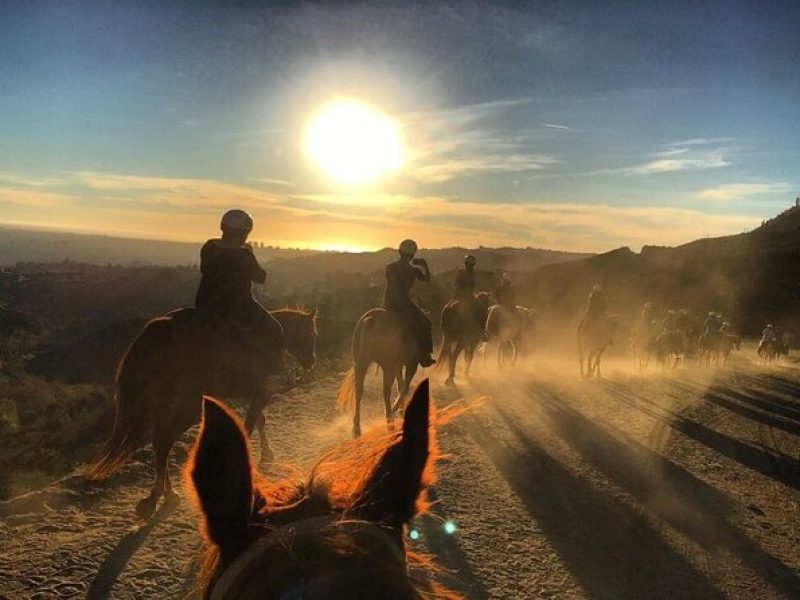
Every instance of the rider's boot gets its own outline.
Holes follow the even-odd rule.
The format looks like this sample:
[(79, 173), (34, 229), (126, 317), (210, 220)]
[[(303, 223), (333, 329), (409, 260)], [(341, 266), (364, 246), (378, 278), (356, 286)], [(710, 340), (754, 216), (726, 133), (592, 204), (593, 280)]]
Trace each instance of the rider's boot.
[(436, 361), (431, 354), (427, 353), (419, 357), (419, 362), (420, 366), (425, 367), (429, 367), (436, 363)]

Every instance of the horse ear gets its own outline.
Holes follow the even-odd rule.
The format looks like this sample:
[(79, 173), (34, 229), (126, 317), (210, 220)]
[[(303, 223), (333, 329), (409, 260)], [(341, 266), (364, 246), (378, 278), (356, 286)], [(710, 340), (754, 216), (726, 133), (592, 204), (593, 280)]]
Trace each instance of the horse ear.
[(204, 397), (201, 429), (189, 460), (187, 469), (204, 517), (208, 537), (222, 549), (242, 536), (252, 512), (253, 492), (253, 478), (248, 443), (240, 421), (231, 411), (214, 399)]
[(356, 505), (359, 516), (370, 521), (382, 523), (396, 527), (400, 527), (411, 520), (417, 512), (417, 501), (428, 483), (427, 471), (432, 445), (432, 433), (430, 429), (430, 400), (428, 380), (424, 380), (418, 387), (406, 408), (401, 438), (387, 450), (366, 482)]

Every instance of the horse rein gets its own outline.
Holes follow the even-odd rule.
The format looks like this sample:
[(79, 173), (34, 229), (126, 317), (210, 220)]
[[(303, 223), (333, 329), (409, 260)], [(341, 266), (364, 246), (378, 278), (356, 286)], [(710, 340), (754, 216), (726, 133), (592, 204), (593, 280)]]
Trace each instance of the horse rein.
[(388, 547), (394, 559), (405, 567), (406, 563), (406, 556), (395, 540), (381, 527), (372, 523), (353, 520), (344, 520), (331, 516), (322, 516), (304, 519), (274, 529), (264, 536), (255, 541), (224, 570), (221, 576), (215, 583), (209, 596), (209, 600), (226, 600), (232, 587), (239, 582), (240, 577), (252, 563), (269, 551), (280, 545), (292, 537), (302, 536), (317, 532), (330, 525), (341, 527), (355, 528), (362, 532), (368, 533), (384, 547)]

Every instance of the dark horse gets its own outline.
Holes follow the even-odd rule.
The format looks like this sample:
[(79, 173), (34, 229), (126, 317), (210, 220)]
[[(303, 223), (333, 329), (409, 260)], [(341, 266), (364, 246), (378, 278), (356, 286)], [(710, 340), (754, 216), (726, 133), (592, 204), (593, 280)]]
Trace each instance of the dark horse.
[[(608, 347), (612, 345), (617, 328), (617, 318), (613, 316), (601, 316), (592, 319), (584, 317), (578, 324), (577, 333), (578, 346), (581, 375), (587, 377), (602, 376), (600, 366), (602, 356)], [(584, 371), (584, 358), (586, 366)]]
[[(123, 356), (116, 374), (116, 419), (111, 437), (102, 451), (85, 470), (84, 475), (90, 479), (102, 479), (119, 470), (137, 449), (152, 440), (154, 452), (155, 479), (151, 494), (137, 505), (137, 512), (143, 519), (151, 515), (162, 494), (169, 500), (175, 497), (166, 467), (174, 441), (199, 419), (203, 393), (229, 398), (247, 398), (250, 402), (246, 421), (249, 434), (257, 424), (262, 445), (262, 461), (270, 461), (272, 456), (264, 430), (263, 410), (270, 396), (267, 385), (268, 377), (275, 373), (279, 349), (267, 349), (263, 354), (240, 344), (209, 340), (209, 331), (193, 319), (194, 309), (179, 309), (150, 321)], [(283, 328), (285, 349), (307, 370), (315, 364), (315, 313), (294, 309), (285, 309), (272, 312)]]
[(476, 293), (474, 304), (470, 306), (459, 300), (453, 300), (444, 306), (441, 317), (441, 328), (443, 336), (442, 344), (437, 360), (437, 368), (443, 368), (447, 359), (449, 370), (449, 374), (446, 383), (450, 385), (454, 385), (456, 365), (459, 355), (463, 352), (465, 356), (465, 376), (469, 378), (471, 365), (473, 361), (475, 350), (484, 338), (486, 322), (491, 301), (491, 294), (487, 292)]
[[(339, 390), (337, 401), (340, 408), (345, 409), (354, 404), (353, 436), (358, 437), (361, 433), (360, 416), (365, 378), (370, 365), (375, 362), (383, 372), (383, 392), (387, 422), (391, 422), (404, 397), (408, 394), (411, 382), (418, 368), (419, 346), (408, 327), (402, 321), (402, 317), (394, 312), (381, 308), (374, 308), (363, 314), (356, 325), (353, 337), (353, 352), (354, 366), (349, 371)], [(398, 389), (398, 397), (395, 403), (391, 404), (391, 392), (396, 381)]]
[(433, 565), (406, 549), (404, 529), (424, 504), (425, 489), (432, 479), (436, 452), (428, 385), (425, 380), (417, 389), (405, 412), (402, 432), (364, 437), (330, 452), (313, 467), (305, 483), (286, 480), (272, 483), (252, 469), (247, 437), (238, 418), (223, 405), (207, 397), (203, 403), (203, 424), (184, 472), (188, 488), (201, 515), (205, 558), (199, 577), (200, 596), (207, 600), (256, 598), (264, 600), (295, 598), (322, 600), (382, 598), (396, 600), (455, 600), (459, 597), (432, 582), (430, 576), (415, 579), (413, 573), (433, 569)]

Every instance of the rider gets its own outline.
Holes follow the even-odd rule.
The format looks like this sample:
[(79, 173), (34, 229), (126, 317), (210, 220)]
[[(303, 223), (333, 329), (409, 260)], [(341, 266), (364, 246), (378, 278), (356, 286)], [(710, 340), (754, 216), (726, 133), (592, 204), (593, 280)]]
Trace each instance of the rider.
[(477, 303), (475, 299), (475, 291), (476, 279), (475, 268), (477, 260), (473, 254), (467, 254), (464, 259), (464, 268), (457, 271), (455, 281), (454, 300), (458, 301), (459, 313), (466, 316), (470, 320), (479, 320)]
[(196, 295), (195, 304), (201, 314), (208, 317), (210, 321), (229, 326), (238, 332), (244, 333), (246, 340), (254, 346), (278, 350), (281, 344), (283, 333), (280, 323), (253, 298), (251, 291), (251, 283), (265, 283), (267, 273), (260, 267), (250, 245), (246, 241), (253, 227), (253, 221), (250, 215), (240, 208), (226, 211), (221, 220), (222, 237), (208, 240), (201, 249), (201, 281)]
[(386, 286), (383, 303), (384, 308), (397, 313), (412, 327), (420, 348), (419, 364), (424, 367), (432, 365), (435, 361), (431, 356), (433, 349), (431, 322), (421, 309), (413, 301), (410, 295), (413, 284), (417, 280), (427, 282), (431, 281), (431, 274), (425, 258), (414, 258), (418, 248), (416, 242), (407, 238), (399, 246), (400, 259), (387, 265), (385, 272), (386, 276)]
[(515, 311), (516, 305), (515, 291), (514, 286), (507, 274), (504, 271), (500, 276), (500, 282), (494, 293), (497, 303), (510, 311)]
[(675, 309), (668, 310), (663, 322), (663, 327), (664, 331), (669, 332), (675, 331), (677, 329), (678, 321), (678, 314)]
[(473, 254), (467, 254), (464, 259), (464, 268), (457, 271), (455, 281), (454, 299), (461, 301), (470, 301), (474, 299), (475, 281), (475, 268), (477, 260)]
[(656, 318), (656, 311), (653, 302), (649, 301), (645, 303), (641, 312), (638, 327), (639, 331), (649, 330)]
[(596, 321), (607, 316), (607, 298), (603, 290), (603, 286), (600, 282), (594, 285), (588, 297), (585, 318), (591, 321)]
[(762, 333), (762, 338), (761, 343), (764, 343), (766, 341), (777, 342), (777, 334), (772, 324), (768, 324)]

